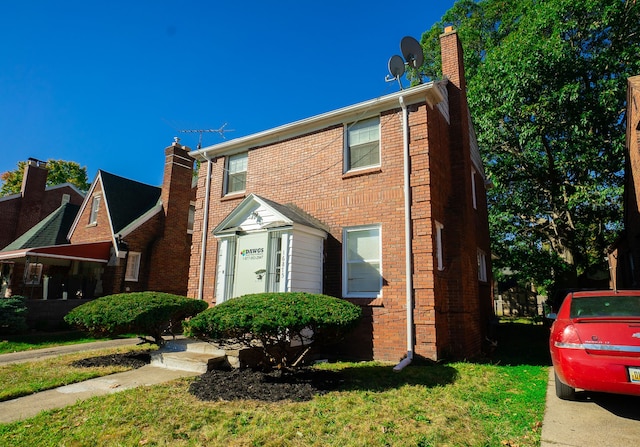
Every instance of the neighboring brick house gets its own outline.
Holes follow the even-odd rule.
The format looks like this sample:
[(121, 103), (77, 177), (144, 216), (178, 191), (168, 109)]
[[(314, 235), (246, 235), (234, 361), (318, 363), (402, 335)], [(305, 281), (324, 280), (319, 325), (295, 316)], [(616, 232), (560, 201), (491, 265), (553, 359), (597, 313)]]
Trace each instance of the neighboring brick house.
[(52, 186), (46, 186), (48, 171), (46, 162), (30, 158), (26, 163), (23, 175), (23, 181), (20, 193), (0, 197), (0, 249), (2, 249), (26, 232), (47, 216), (53, 212), (62, 204), (68, 202), (78, 206), (84, 201), (84, 194), (75, 186), (69, 183)]
[[(186, 295), (191, 239), (189, 224), (195, 197), (195, 188), (193, 182), (193, 160), (188, 154), (188, 150), (176, 142), (165, 150), (164, 178), (162, 187), (148, 185), (99, 170), (85, 198), (70, 221), (53, 214), (29, 234), (17, 240), (0, 253), (0, 261), (11, 261), (27, 270), (26, 275), (17, 271), (14, 275), (14, 292), (33, 298), (88, 298), (122, 292), (152, 290)], [(53, 227), (58, 238), (53, 242)]]
[(628, 78), (626, 121), (626, 152), (624, 198), (624, 232), (611, 250), (609, 257), (609, 261), (611, 276), (611, 288), (634, 289), (640, 288), (640, 75)]
[(216, 304), (246, 293), (269, 291), (299, 291), (318, 292), (346, 299), (363, 307), (363, 322), (344, 344), (345, 352), (357, 357), (394, 361), (417, 356), (435, 360), (447, 357), (467, 358), (479, 354), (492, 313), (490, 249), (484, 173), (467, 104), (461, 45), (456, 32), (449, 29), (441, 36), (443, 79), (293, 123), (191, 152), (200, 162), (188, 295)]
[[(23, 180), (20, 193), (0, 197), (0, 250), (4, 249), (15, 240), (19, 238), (60, 207), (67, 203), (78, 206), (84, 201), (84, 194), (74, 185), (67, 183), (51, 186), (46, 186), (48, 171), (46, 162), (31, 158), (26, 162), (23, 174)], [(0, 298), (11, 294), (11, 281), (15, 274), (13, 261), (0, 262)]]

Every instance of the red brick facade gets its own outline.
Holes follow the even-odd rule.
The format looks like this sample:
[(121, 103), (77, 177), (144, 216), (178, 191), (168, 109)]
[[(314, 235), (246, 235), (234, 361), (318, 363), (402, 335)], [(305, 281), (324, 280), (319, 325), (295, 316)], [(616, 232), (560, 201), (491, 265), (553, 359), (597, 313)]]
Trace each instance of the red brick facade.
[(628, 83), (626, 123), (626, 148), (627, 152), (625, 170), (624, 219), (624, 233), (609, 256), (612, 288), (625, 288), (636, 289), (640, 283), (640, 75), (628, 78)]
[[(230, 214), (250, 192), (282, 204), (292, 203), (329, 227), (329, 236), (325, 244), (323, 293), (342, 298), (342, 237), (344, 228), (377, 223), (381, 227), (383, 285), (381, 297), (373, 299), (349, 298), (364, 309), (363, 323), (345, 345), (346, 352), (364, 358), (398, 361), (409, 351), (429, 359), (448, 357), (466, 358), (479, 354), (492, 310), (490, 284), (491, 270), (485, 186), (482, 167), (473, 164), (470, 120), (466, 98), (461, 46), (456, 33), (448, 30), (441, 38), (443, 73), (448, 82), (416, 87), (370, 102), (322, 115), (248, 137), (191, 153), (201, 160), (189, 278), (189, 296), (200, 297), (215, 304), (217, 244), (210, 231)], [(380, 167), (344, 173), (345, 128), (352, 122), (377, 115), (380, 119)], [(410, 174), (413, 346), (408, 347), (405, 253), (403, 162), (403, 114), (401, 100), (408, 105), (408, 134)], [(244, 151), (248, 153), (245, 191), (234, 195), (224, 195), (226, 157)], [(436, 255), (436, 222), (442, 226), (443, 266), (438, 269)], [(441, 101), (450, 117), (450, 122), (434, 100), (439, 88), (447, 88)], [(486, 278), (479, 280), (479, 252), (484, 254)], [(210, 169), (210, 202), (207, 207), (207, 174)]]
[[(115, 234), (105, 203), (103, 185), (100, 179), (96, 181), (80, 212), (70, 240), (72, 244), (94, 242), (111, 241), (114, 245), (114, 255), (103, 271), (104, 295), (116, 293), (152, 290), (182, 295), (186, 295), (191, 238), (187, 231), (190, 204), (195, 198), (195, 190), (192, 186), (194, 160), (188, 154), (187, 149), (176, 143), (165, 149), (165, 166), (163, 183), (160, 194), (161, 209), (151, 215), (141, 217), (141, 222), (125, 234)], [(131, 253), (140, 254), (138, 276), (137, 280), (126, 280), (125, 273), (127, 263), (131, 261)], [(102, 196), (95, 223), (90, 223), (92, 199), (97, 196)], [(125, 245), (122, 249), (123, 257), (118, 258), (116, 249), (120, 235)]]
[(84, 200), (83, 194), (77, 189), (69, 184), (46, 187), (47, 173), (46, 163), (33, 160), (29, 160), (25, 167), (22, 186), (20, 194), (0, 198), (0, 249), (4, 248), (58, 208), (61, 204), (65, 195), (69, 195), (69, 202), (79, 206)]

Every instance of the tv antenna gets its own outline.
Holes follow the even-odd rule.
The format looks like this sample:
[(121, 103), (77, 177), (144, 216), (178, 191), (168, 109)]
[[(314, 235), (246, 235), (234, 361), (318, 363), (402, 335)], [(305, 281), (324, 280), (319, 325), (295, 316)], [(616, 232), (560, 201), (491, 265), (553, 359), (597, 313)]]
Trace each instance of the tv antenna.
[[(422, 47), (418, 41), (412, 37), (406, 36), (401, 39), (400, 47), (403, 57), (394, 54), (388, 61), (388, 69), (391, 75), (391, 78), (388, 74), (385, 78), (385, 82), (397, 81), (401, 89), (403, 89), (402, 83), (400, 79), (405, 72), (407, 67), (417, 70), (421, 67), (424, 61), (424, 56)], [(422, 75), (420, 72), (419, 77), (420, 82), (422, 82)]]
[(202, 145), (202, 139), (204, 133), (217, 133), (224, 139), (225, 137), (224, 132), (229, 132), (234, 130), (232, 129), (225, 129), (227, 122), (217, 129), (199, 129), (179, 130), (179, 132), (184, 133), (198, 133), (199, 137), (197, 146), (197, 150), (201, 149)]

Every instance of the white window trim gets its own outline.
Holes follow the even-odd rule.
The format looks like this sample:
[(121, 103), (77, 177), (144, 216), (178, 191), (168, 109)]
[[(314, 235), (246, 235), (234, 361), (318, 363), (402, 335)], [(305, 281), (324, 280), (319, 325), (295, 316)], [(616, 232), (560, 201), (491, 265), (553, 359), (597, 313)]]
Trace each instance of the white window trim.
[[(246, 177), (248, 170), (248, 152), (241, 152), (236, 154), (232, 154), (225, 157), (225, 164), (224, 187), (224, 195), (237, 194), (244, 192), (246, 189)], [(229, 188), (230, 174), (230, 170), (229, 165), (232, 157), (238, 156), (243, 154), (246, 159), (247, 169), (244, 171), (237, 171), (245, 173), (245, 188), (241, 190), (234, 191), (230, 191)]]
[[(344, 126), (344, 133), (343, 166), (343, 173), (352, 172), (357, 172), (357, 171), (369, 169), (381, 166), (382, 151), (381, 146), (381, 139), (382, 134), (381, 129), (380, 116), (372, 116)], [(378, 121), (377, 125), (378, 129), (378, 163), (355, 168), (350, 167), (351, 163), (350, 150), (349, 131), (352, 127), (354, 125), (360, 122), (376, 119), (376, 117)]]
[(193, 231), (193, 227), (195, 223), (195, 212), (196, 202), (194, 201), (190, 201), (189, 212), (188, 223), (187, 234), (193, 234), (194, 230)]
[(97, 224), (98, 213), (100, 209), (100, 205), (101, 199), (102, 198), (101, 194), (97, 194), (92, 197), (90, 212), (90, 216), (88, 224), (93, 225)]
[[(383, 277), (382, 254), (382, 231), (380, 223), (373, 225), (368, 225), (343, 228), (343, 246), (342, 255), (343, 259), (342, 266), (342, 281), (343, 297), (354, 298), (378, 298), (382, 296)], [(348, 281), (347, 243), (348, 233), (353, 232), (366, 230), (370, 230), (374, 229), (378, 230), (378, 246), (380, 258), (376, 260), (379, 264), (380, 277), (379, 290), (378, 292), (349, 292)], [(366, 260), (362, 262), (372, 261), (374, 260)]]
[(141, 256), (141, 252), (133, 252), (128, 252), (126, 269), (125, 274), (125, 281), (136, 282), (139, 280), (139, 275)]
[(437, 267), (438, 271), (444, 271), (444, 260), (443, 243), (442, 236), (444, 225), (437, 221), (434, 221), (436, 230), (435, 240), (436, 244), (436, 259)]
[(472, 167), (471, 174), (471, 180), (472, 194), (472, 198), (473, 208), (477, 210), (477, 198), (476, 181), (477, 171), (473, 168)]
[(488, 281), (487, 268), (486, 257), (486, 253), (478, 248), (477, 252), (478, 266), (478, 280), (484, 282)]

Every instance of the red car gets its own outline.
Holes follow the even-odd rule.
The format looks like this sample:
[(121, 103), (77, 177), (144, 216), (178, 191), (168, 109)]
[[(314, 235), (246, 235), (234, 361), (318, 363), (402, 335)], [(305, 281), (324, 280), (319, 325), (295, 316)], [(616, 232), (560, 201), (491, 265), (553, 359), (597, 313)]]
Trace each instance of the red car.
[(574, 398), (576, 388), (591, 391), (633, 395), (640, 395), (640, 290), (623, 291), (602, 290), (600, 291), (578, 291), (569, 293), (563, 301), (551, 327), (550, 342), (550, 351), (555, 374), (555, 387), (558, 398), (570, 400)]

